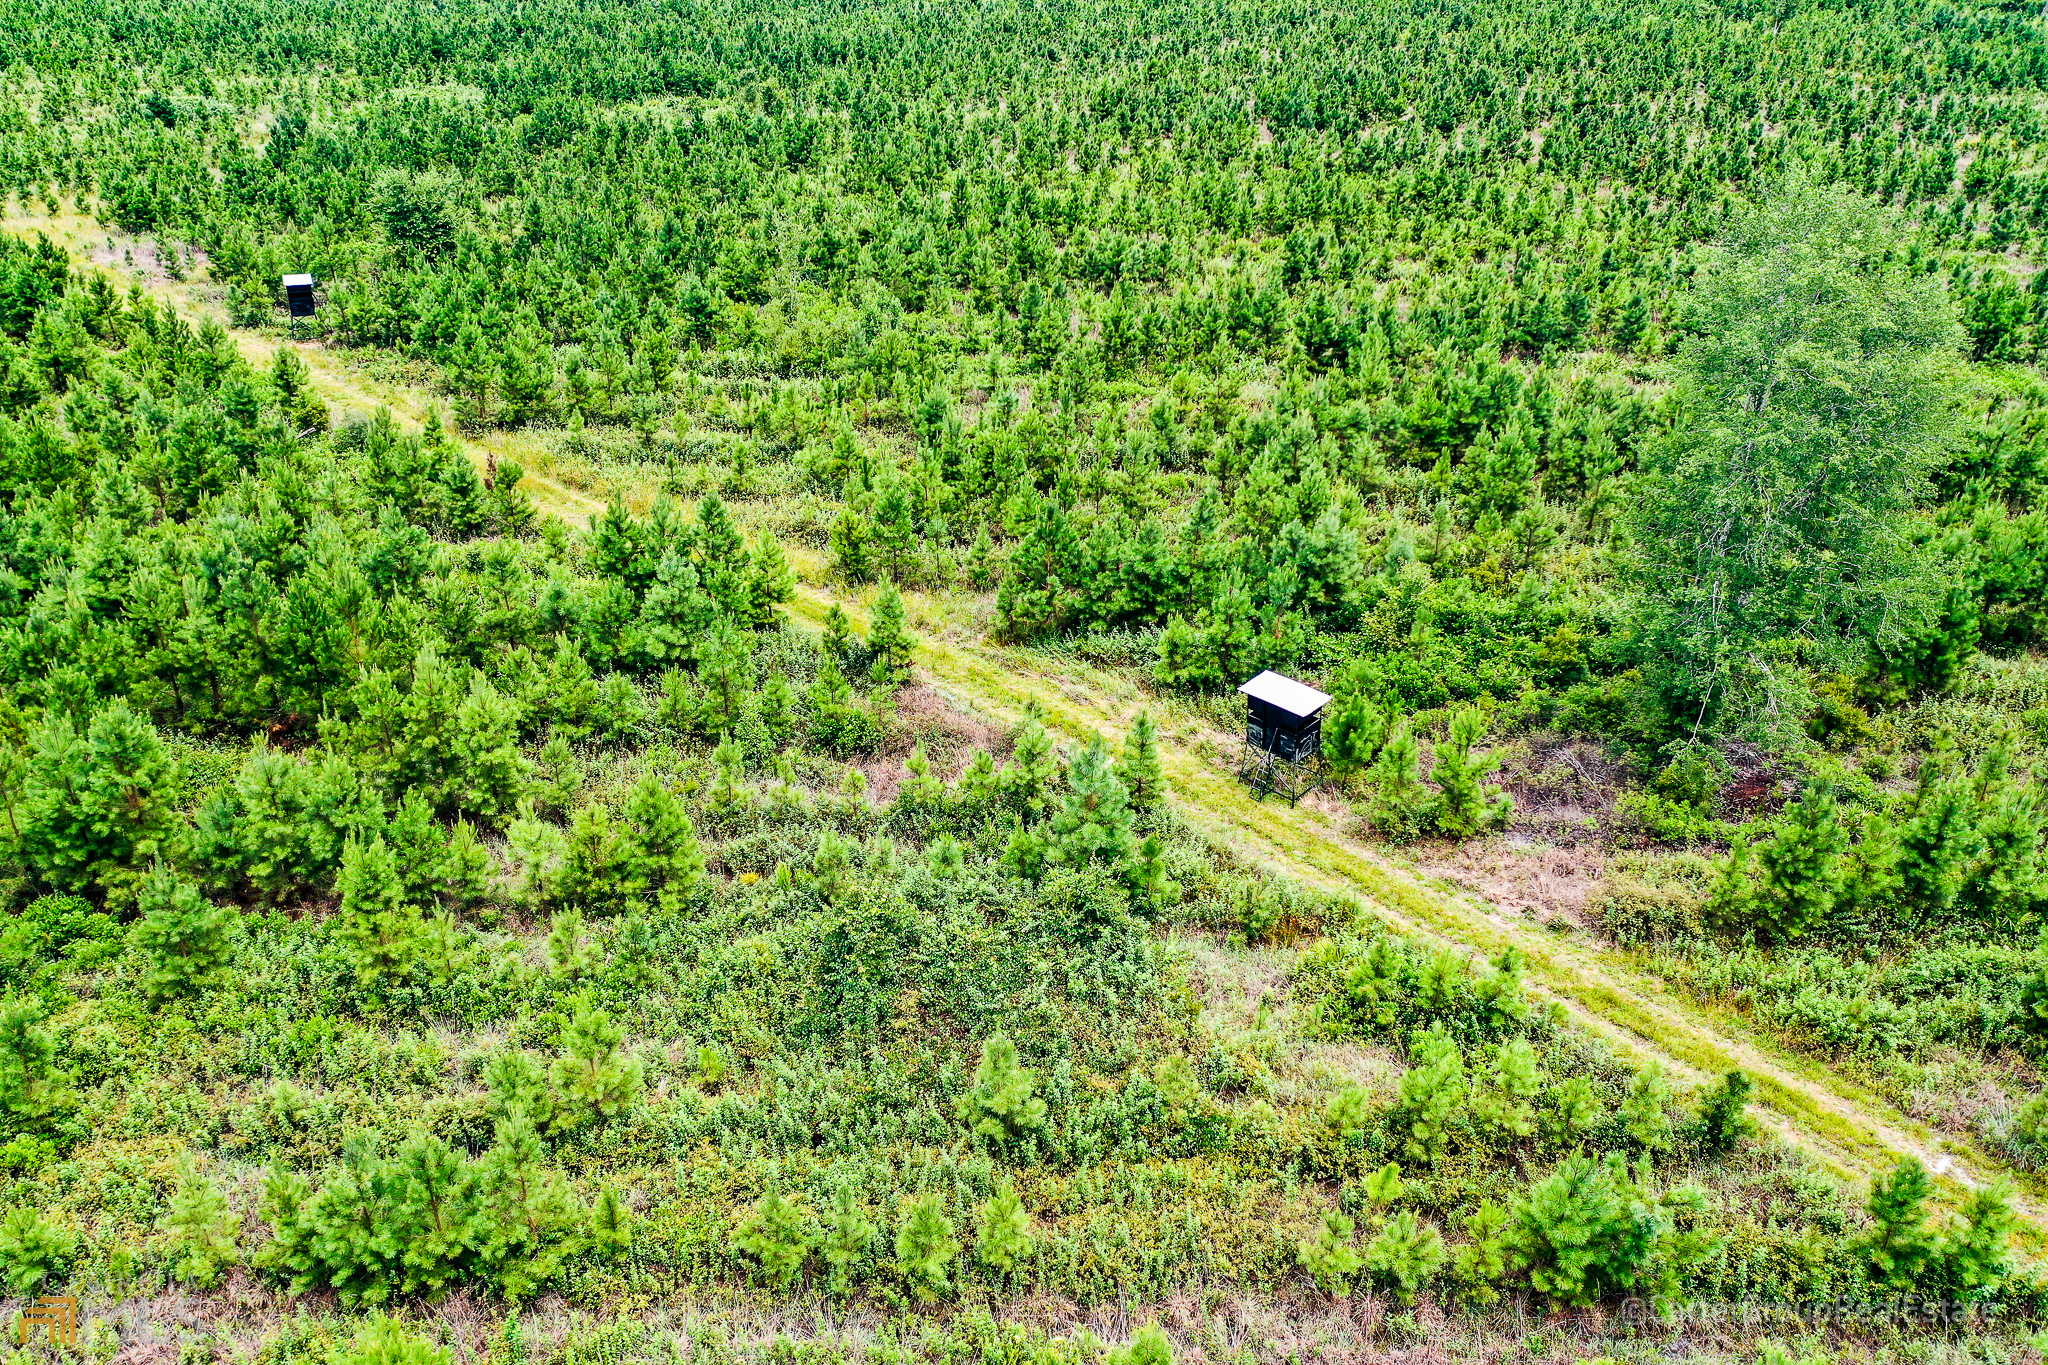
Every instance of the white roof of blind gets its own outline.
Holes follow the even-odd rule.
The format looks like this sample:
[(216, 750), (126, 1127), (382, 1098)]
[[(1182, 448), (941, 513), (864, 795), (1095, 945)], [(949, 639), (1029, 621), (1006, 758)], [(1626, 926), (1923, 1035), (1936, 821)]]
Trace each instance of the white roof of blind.
[(282, 282), (285, 287), (302, 286), (312, 286), (315, 278), (309, 273), (299, 273), (283, 275)]
[(1309, 717), (1332, 700), (1332, 696), (1268, 669), (1236, 689), (1249, 697), (1265, 702), (1293, 715)]

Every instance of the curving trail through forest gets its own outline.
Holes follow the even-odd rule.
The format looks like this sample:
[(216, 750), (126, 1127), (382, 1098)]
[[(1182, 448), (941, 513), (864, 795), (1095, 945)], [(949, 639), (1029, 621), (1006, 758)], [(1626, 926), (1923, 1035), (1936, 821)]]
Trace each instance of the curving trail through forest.
[[(1411, 871), (1362, 843), (1317, 810), (1255, 799), (1232, 776), (1232, 741), (1169, 699), (1145, 696), (1125, 678), (1075, 661), (1004, 647), (953, 629), (923, 635), (916, 656), (927, 681), (946, 697), (997, 721), (1014, 722), (1032, 704), (1048, 728), (1074, 741), (1122, 734), (1142, 707), (1160, 721), (1159, 749), (1174, 804), (1189, 823), (1235, 855), (1330, 892), (1358, 898), (1391, 929), (1430, 945), (1493, 957), (1512, 945), (1527, 960), (1527, 983), (1540, 997), (1560, 1003), (1584, 1026), (1636, 1063), (1659, 1061), (1674, 1079), (1697, 1084), (1739, 1067), (1756, 1083), (1754, 1111), (1763, 1125), (1846, 1178), (1869, 1178), (1911, 1153), (1951, 1188), (1973, 1186), (2009, 1174), (1977, 1150), (1929, 1128), (1835, 1070), (1785, 1053), (1757, 1037), (1740, 1018), (1690, 1002), (1616, 951), (1578, 935), (1559, 935), (1516, 914)], [(251, 363), (267, 369), (278, 346), (293, 345), (310, 370), (316, 390), (342, 420), (383, 409), (415, 429), (436, 405), (424, 389), (399, 378), (373, 378), (339, 361), (318, 343), (295, 343), (244, 330), (229, 332)], [(0, 219), (0, 231), (51, 236), (83, 266), (102, 269), (122, 287), (137, 283), (193, 320), (225, 321), (214, 290), (111, 264), (91, 247), (107, 233), (88, 218), (66, 216)], [(529, 437), (495, 431), (480, 438), (458, 438), (480, 466), (493, 458), (518, 460), (528, 471), (525, 484), (537, 509), (575, 524), (604, 509), (601, 500), (534, 472)], [(835, 598), (820, 588), (823, 562), (792, 547), (791, 560), (803, 578), (793, 614), (815, 628)], [(2048, 1203), (2021, 1189), (2012, 1200), (2034, 1246), (2048, 1245)], [(913, 622), (931, 616), (915, 592), (906, 594)], [(865, 624), (857, 603), (845, 603), (858, 624)]]

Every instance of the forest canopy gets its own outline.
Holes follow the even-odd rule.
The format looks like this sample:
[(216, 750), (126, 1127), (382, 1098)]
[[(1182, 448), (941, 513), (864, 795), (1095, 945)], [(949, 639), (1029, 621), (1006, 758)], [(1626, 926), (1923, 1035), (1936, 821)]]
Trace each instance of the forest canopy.
[[(966, 1359), (1144, 1365), (1399, 1350), (1785, 1360), (1956, 1350), (2018, 1359), (2043, 1308), (2029, 1222), (2048, 1151), (2048, 383), (2047, 31), (2039, 14), (1978, 0), (1264, 3), (419, 0), (0, 0), (0, 1262), (12, 1292), (77, 1294), (95, 1360), (170, 1339), (275, 1365)], [(1287, 807), (1221, 780), (1241, 740), (1238, 683), (1271, 667), (1332, 693), (1309, 797)], [(1725, 1305), (1780, 1311), (1802, 1346), (1687, 1331)], [(314, 317), (286, 317), (282, 276), (318, 280)]]

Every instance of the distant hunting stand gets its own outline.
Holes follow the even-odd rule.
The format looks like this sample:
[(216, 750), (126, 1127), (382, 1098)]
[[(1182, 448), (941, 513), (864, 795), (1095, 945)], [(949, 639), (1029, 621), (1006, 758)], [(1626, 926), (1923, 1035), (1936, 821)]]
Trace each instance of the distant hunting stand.
[(300, 319), (315, 316), (314, 278), (310, 273), (286, 274), (282, 279), (290, 321), (290, 335), (295, 338), (300, 335)]
[(1237, 775), (1262, 796), (1270, 792), (1287, 796), (1291, 804), (1323, 779), (1323, 764), (1320, 751), (1321, 711), (1332, 699), (1329, 695), (1268, 669), (1236, 689), (1248, 698), (1245, 741)]

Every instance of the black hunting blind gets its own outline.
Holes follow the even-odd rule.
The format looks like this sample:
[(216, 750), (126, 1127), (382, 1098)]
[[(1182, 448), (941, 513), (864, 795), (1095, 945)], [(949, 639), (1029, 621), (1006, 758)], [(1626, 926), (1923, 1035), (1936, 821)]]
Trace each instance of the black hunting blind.
[(292, 327), (296, 331), (300, 319), (311, 318), (315, 314), (314, 279), (309, 272), (283, 275), (282, 282)]
[(1238, 774), (1258, 793), (1276, 792), (1287, 796), (1291, 805), (1321, 778), (1321, 710), (1332, 700), (1328, 694), (1268, 669), (1236, 689), (1247, 698), (1245, 741)]

